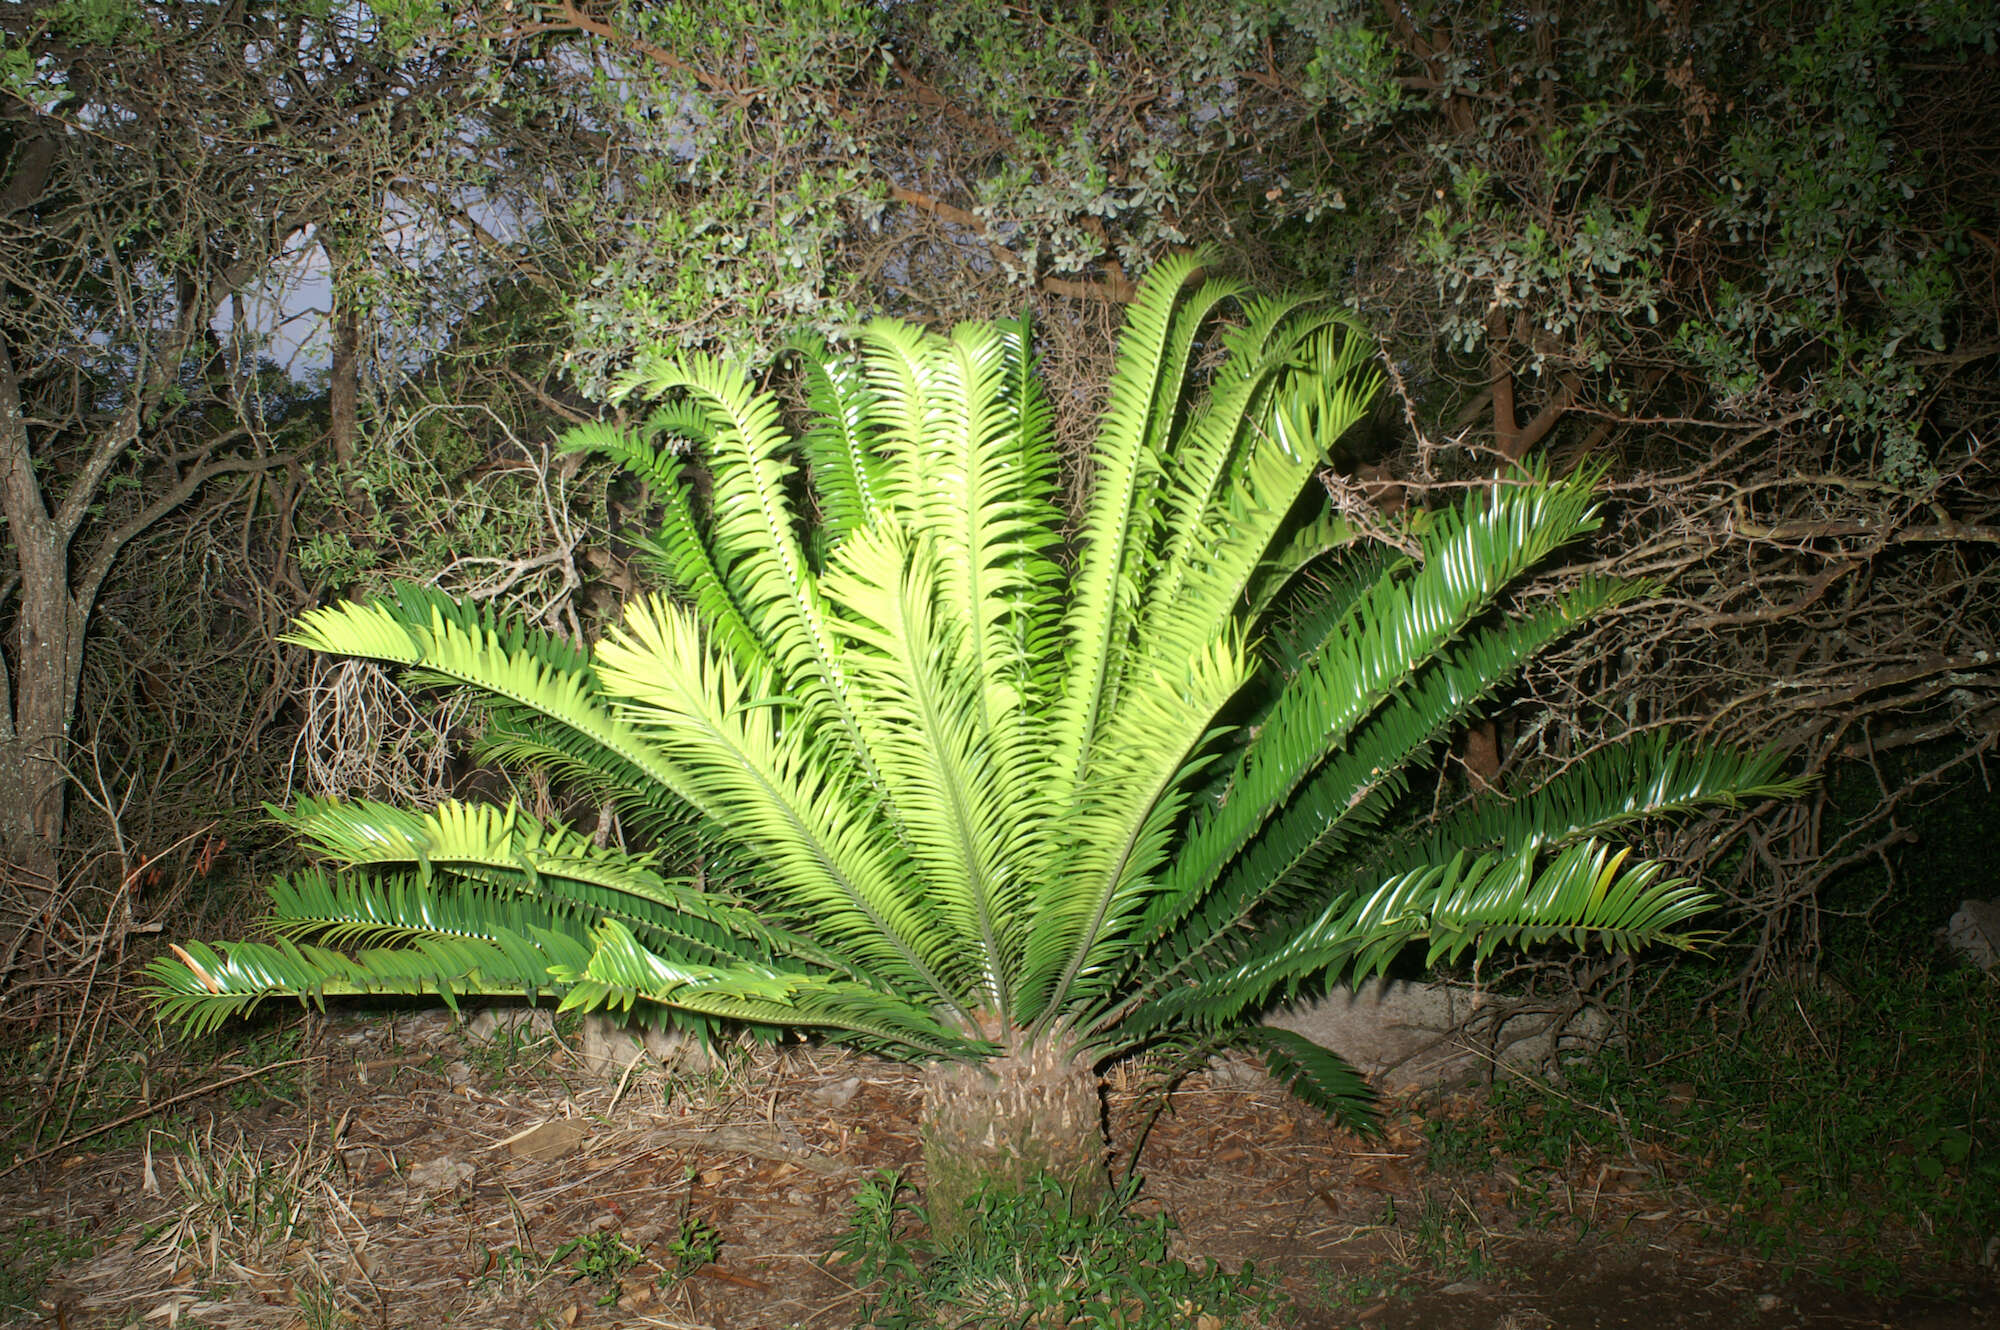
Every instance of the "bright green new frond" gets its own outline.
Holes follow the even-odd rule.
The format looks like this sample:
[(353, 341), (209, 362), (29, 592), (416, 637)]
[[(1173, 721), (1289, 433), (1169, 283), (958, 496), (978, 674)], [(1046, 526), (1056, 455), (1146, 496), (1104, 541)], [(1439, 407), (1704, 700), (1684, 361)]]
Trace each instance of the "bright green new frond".
[(802, 341), (792, 344), (806, 377), (807, 399), (814, 418), (800, 440), (819, 503), (819, 523), (828, 545), (836, 545), (851, 531), (868, 523), (888, 503), (884, 488), (886, 464), (876, 446), (875, 410), (878, 403), (862, 368), (851, 359), (831, 356), (821, 342)]
[(1023, 1004), (1044, 1020), (1057, 1019), (1077, 978), (1093, 974), (1108, 963), (1167, 856), (1190, 797), (1209, 762), (1218, 713), (1249, 680), (1253, 667), (1240, 639), (1224, 637), (1185, 664), (1179, 679), (1156, 675), (1144, 688), (1130, 687), (1120, 702), (1119, 747), (1104, 747), (1069, 816), (1061, 871), (1043, 881), (1029, 946)]
[(763, 865), (763, 888), (795, 918), (810, 919), (816, 936), (848, 948), (870, 970), (947, 998), (960, 988), (944, 978), (965, 965), (949, 933), (938, 928), (933, 905), (904, 887), (903, 865), (894, 838), (884, 836), (873, 798), (858, 773), (837, 761), (848, 749), (829, 745), (813, 726), (790, 714), (793, 705), (773, 692), (774, 681), (759, 671), (744, 672), (708, 647), (691, 615), (656, 598), (633, 603), (622, 623), (598, 647), (599, 670), (608, 692), (625, 700), (623, 712), (686, 772), (691, 801)]
[[(668, 587), (696, 603), (712, 634), (747, 663), (765, 660), (765, 644), (751, 628), (737, 592), (718, 565), (697, 520), (680, 458), (657, 444), (601, 422), (591, 422), (564, 433), (559, 444), (566, 450), (607, 456), (647, 482), (651, 499), (661, 507), (659, 528), (641, 545), (655, 569), (664, 575)], [(689, 403), (674, 403), (655, 412), (648, 422), (647, 435), (654, 437), (671, 431), (708, 441), (707, 419)]]
[(928, 541), (885, 524), (854, 533), (825, 580), (828, 597), (842, 611), (835, 622), (844, 641), (863, 739), (884, 778), (886, 809), (930, 900), (966, 956), (977, 959), (975, 988), (965, 994), (977, 1008), (1011, 1012), (1023, 889), (1020, 854), (1037, 821), (1031, 792), (1021, 788), (1007, 760), (1020, 758), (1005, 741), (1017, 732), (1010, 700), (997, 699), (966, 639), (973, 630), (949, 605), (939, 554)]
[(1128, 312), (1095, 448), (1091, 494), (1081, 536), (1083, 551), (1071, 582), (1071, 597), (1064, 621), (1065, 689), (1049, 738), (1065, 762), (1064, 788), (1076, 790), (1091, 763), (1102, 715), (1113, 703), (1118, 672), (1154, 548), (1159, 477), (1169, 433), (1178, 422), (1185, 374), (1196, 333), (1216, 306), (1237, 292), (1233, 285), (1209, 282), (1189, 300), (1185, 290), (1211, 256), (1205, 252), (1172, 257), (1154, 268)]

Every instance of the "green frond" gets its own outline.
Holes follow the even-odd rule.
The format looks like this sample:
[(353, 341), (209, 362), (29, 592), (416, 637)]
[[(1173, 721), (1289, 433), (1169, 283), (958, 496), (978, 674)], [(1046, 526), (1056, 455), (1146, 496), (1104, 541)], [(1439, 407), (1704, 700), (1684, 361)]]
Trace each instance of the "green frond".
[(1053, 530), (1043, 525), (1050, 505), (1036, 505), (1017, 468), (1021, 453), (1009, 344), (993, 328), (967, 324), (949, 338), (893, 338), (878, 324), (868, 334), (871, 346), (893, 365), (907, 367), (909, 399), (895, 402), (884, 392), (885, 413), (903, 417), (903, 425), (886, 436), (893, 457), (898, 521), (934, 551), (939, 611), (964, 626), (957, 643), (970, 679), (981, 731), (990, 736), (996, 724), (995, 705), (1012, 708), (1034, 664), (1017, 655), (1025, 636), (1013, 620), (1023, 603), (1046, 595), (1053, 568), (1039, 553), (1053, 538)]
[(874, 414), (878, 404), (862, 367), (850, 358), (832, 356), (821, 341), (797, 340), (790, 346), (805, 374), (808, 405), (814, 417), (800, 441), (819, 503), (819, 524), (829, 546), (837, 545), (850, 531), (865, 525), (886, 507), (886, 464), (876, 447)]
[(1235, 1046), (1261, 1054), (1268, 1072), (1299, 1099), (1322, 1112), (1342, 1126), (1369, 1137), (1380, 1133), (1374, 1111), (1376, 1096), (1359, 1071), (1339, 1055), (1293, 1031), (1266, 1025), (1248, 1025), (1229, 1041)]
[(1363, 895), (1345, 894), (1316, 916), (1267, 929), (1226, 964), (1202, 966), (1128, 1015), (1118, 1030), (1123, 1039), (1138, 1040), (1151, 1029), (1226, 1024), (1263, 1005), (1277, 992), (1320, 974), (1336, 977), (1380, 972), (1410, 943), (1428, 939), (1430, 964), (1472, 951), (1483, 957), (1501, 944), (1523, 946), (1559, 940), (1581, 947), (1594, 942), (1616, 952), (1656, 943), (1691, 948), (1703, 939), (1679, 928), (1710, 905), (1706, 896), (1680, 879), (1663, 879), (1657, 862), (1625, 868), (1626, 853), (1591, 840), (1565, 847), (1545, 864), (1534, 850), (1511, 856), (1460, 857), (1389, 879)]
[(562, 1005), (565, 1011), (615, 1005), (627, 1008), (642, 1000), (715, 1018), (787, 1028), (814, 1028), (839, 1031), (860, 1046), (899, 1057), (964, 1055), (976, 1047), (932, 1018), (924, 1008), (860, 985), (821, 980), (754, 966), (713, 967), (684, 965), (652, 952), (614, 921), (606, 921), (594, 932), (587, 964), (558, 970), (556, 978), (569, 986)]
[(526, 936), (497, 933), (491, 938), (422, 937), (406, 947), (364, 950), (352, 956), (323, 947), (296, 944), (290, 941), (221, 943), (218, 948), (198, 941), (175, 947), (177, 959), (158, 959), (148, 966), (146, 991), (162, 1021), (180, 1024), (189, 1035), (210, 1032), (232, 1016), (246, 1015), (269, 997), (291, 997), (321, 1008), (328, 997), (364, 995), (432, 995), (456, 1011), (458, 997), (469, 995), (530, 996), (561, 993), (567, 987), (552, 976), (551, 969), (579, 965), (588, 959), (588, 947), (564, 933), (550, 932)]
[(1599, 837), (1641, 821), (1720, 806), (1737, 806), (1758, 800), (1791, 798), (1805, 791), (1810, 782), (1781, 776), (1782, 757), (1774, 751), (1751, 753), (1717, 746), (1676, 743), (1670, 734), (1655, 732), (1608, 745), (1582, 758), (1528, 794), (1515, 797), (1488, 796), (1445, 821), (1436, 831), (1397, 857), (1413, 862), (1435, 862), (1461, 850), (1513, 852), (1542, 845), (1561, 845), (1583, 837)]
[(1261, 362), (1251, 362), (1219, 383), (1175, 443), (1167, 474), (1164, 526), (1168, 534), (1157, 572), (1145, 590), (1139, 635), (1149, 652), (1133, 664), (1139, 671), (1213, 635), (1222, 624), (1241, 617), (1280, 531), (1334, 443), (1363, 415), (1378, 384), (1364, 369), (1370, 345), (1338, 317), (1324, 316), (1272, 331), (1273, 341)]
[(1217, 714), (1250, 678), (1252, 665), (1240, 639), (1224, 638), (1187, 662), (1178, 680), (1156, 675), (1148, 689), (1130, 689), (1120, 703), (1119, 732), (1126, 742), (1100, 752), (1088, 783), (1068, 815), (1062, 869), (1043, 878), (1025, 963), (1023, 1007), (1045, 1022), (1058, 1018), (1076, 979), (1110, 964), (1134, 915), (1153, 887), (1154, 875), (1166, 860), (1191, 795), (1211, 759)]
[(594, 803), (615, 808), (625, 829), (642, 838), (665, 861), (686, 862), (727, 852), (728, 842), (702, 819), (698, 811), (632, 764), (558, 722), (523, 708), (492, 706), (488, 725), (475, 741), (474, 756), (502, 769), (538, 769), (553, 779), (558, 786)]
[(712, 487), (708, 540), (717, 566), (745, 615), (788, 678), (804, 683), (819, 676), (838, 689), (815, 584), (801, 545), (788, 487), (796, 471), (788, 455), (793, 445), (780, 420), (778, 404), (770, 395), (756, 392), (740, 368), (704, 355), (690, 354), (678, 360), (647, 357), (621, 385), (621, 392), (640, 387), (659, 398), (681, 392), (708, 416), (710, 434), (706, 451)]
[(1153, 270), (1128, 310), (1094, 450), (1091, 494), (1080, 538), (1084, 549), (1071, 580), (1071, 597), (1064, 621), (1065, 692), (1054, 719), (1050, 741), (1068, 767), (1062, 778), (1065, 789), (1077, 790), (1095, 757), (1094, 747), (1103, 714), (1114, 704), (1120, 655), (1129, 635), (1152, 554), (1159, 500), (1157, 484), (1170, 433), (1178, 423), (1185, 376), (1196, 334), (1216, 307), (1240, 290), (1232, 283), (1208, 282), (1190, 298), (1185, 290), (1212, 256), (1204, 251), (1166, 259)]
[[(779, 952), (818, 956), (818, 949), (785, 935), (711, 885), (662, 875), (656, 859), (597, 844), (567, 827), (542, 823), (517, 809), (448, 801), (427, 812), (411, 812), (371, 801), (323, 801), (303, 798), (293, 811), (271, 810), (317, 853), (351, 869), (412, 870), (427, 889), (438, 876), (465, 878), (482, 886), (531, 898), (564, 917), (616, 917), (714, 956), (767, 958)], [(411, 920), (402, 906), (366, 911), (376, 894), (351, 883), (347, 892), (317, 897), (361, 913), (349, 919)], [(287, 909), (281, 897), (277, 918), (291, 924), (310, 917)], [(320, 939), (342, 943), (344, 934)]]
[(948, 977), (965, 971), (967, 961), (948, 930), (940, 928), (933, 903), (905, 887), (905, 866), (893, 837), (883, 835), (874, 797), (857, 772), (837, 761), (847, 748), (827, 744), (823, 732), (789, 714), (791, 703), (774, 692), (775, 681), (762, 671), (744, 671), (708, 646), (690, 614), (657, 598), (630, 605), (623, 622), (598, 647), (598, 668), (608, 692), (625, 699), (621, 711), (686, 773), (690, 802), (758, 859), (763, 869), (762, 889), (797, 917), (810, 918), (821, 941), (850, 949), (861, 963), (899, 985), (912, 984), (949, 1002), (965, 988)]
[(977, 958), (975, 1006), (1010, 1013), (1023, 901), (1018, 849), (1034, 812), (1031, 792), (1021, 788), (1006, 738), (1019, 732), (1010, 715), (1018, 702), (993, 697), (994, 682), (981, 677), (982, 663), (963, 640), (977, 631), (950, 603), (943, 558), (928, 540), (885, 523), (853, 533), (824, 582), (828, 597), (841, 611), (836, 623), (843, 640), (864, 741), (884, 778), (885, 809), (931, 902), (965, 954)]
[(689, 402), (664, 405), (648, 420), (646, 439), (599, 421), (572, 428), (558, 442), (565, 451), (604, 455), (647, 483), (651, 500), (661, 506), (660, 526), (639, 545), (668, 587), (697, 605), (712, 633), (746, 664), (765, 660), (765, 645), (750, 626), (736, 590), (722, 573), (696, 519), (681, 459), (651, 440), (663, 434), (680, 434), (707, 443), (711, 437), (706, 416)]
[[(1251, 917), (1324, 892), (1332, 861), (1362, 836), (1379, 835), (1381, 818), (1408, 787), (1411, 771), (1426, 764), (1436, 746), (1539, 651), (1626, 593), (1619, 584), (1601, 581), (1587, 584), (1549, 609), (1478, 632), (1431, 663), (1411, 686), (1401, 688), (1277, 808), (1226, 865), (1190, 858), (1176, 863), (1133, 930), (1128, 963), (1102, 991), (1107, 998), (1122, 993), (1120, 1008), (1137, 1005), (1178, 982), (1188, 969), (1212, 955), (1231, 955)], [(1237, 825), (1227, 813), (1239, 792), (1226, 786), (1214, 807), (1184, 841), (1190, 855), (1229, 844), (1211, 834), (1213, 827)], [(1237, 770), (1256, 769), (1261, 745), (1287, 743), (1284, 732), (1267, 728), (1248, 745)], [(1409, 864), (1435, 864), (1451, 858), (1449, 853)]]
[(689, 804), (683, 776), (656, 749), (607, 710), (588, 660), (570, 645), (414, 587), (401, 586), (393, 599), (350, 602), (306, 612), (285, 640), (322, 652), (359, 656), (405, 666), (427, 677), (477, 688), (499, 702), (539, 714), (644, 774), (647, 780)]
[(1340, 618), (1303, 668), (1285, 682), (1254, 739), (1241, 750), (1219, 805), (1192, 829), (1164, 882), (1145, 939), (1149, 944), (1228, 868), (1274, 816), (1291, 805), (1300, 787), (1332, 750), (1346, 745), (1358, 726), (1429, 666), (1501, 589), (1555, 547), (1590, 528), (1589, 483), (1573, 480), (1553, 486), (1504, 490), (1475, 508), (1464, 520), (1440, 520), (1425, 537), (1422, 567), (1406, 581), (1387, 572)]

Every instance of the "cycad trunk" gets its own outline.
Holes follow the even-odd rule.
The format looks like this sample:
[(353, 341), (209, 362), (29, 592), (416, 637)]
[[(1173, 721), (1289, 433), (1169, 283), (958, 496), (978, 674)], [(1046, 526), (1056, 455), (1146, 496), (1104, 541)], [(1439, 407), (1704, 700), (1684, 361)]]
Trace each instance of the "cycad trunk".
[(1108, 1185), (1100, 1082), (1088, 1053), (1080, 1055), (1060, 1038), (1020, 1046), (980, 1064), (938, 1063), (927, 1070), (921, 1128), (926, 1174), (926, 1200), (935, 1235), (949, 1238), (967, 1230), (968, 1205), (979, 1193), (1004, 1194), (1025, 1191), (1038, 1175), (1048, 1174), (1085, 1206), (1100, 1200)]

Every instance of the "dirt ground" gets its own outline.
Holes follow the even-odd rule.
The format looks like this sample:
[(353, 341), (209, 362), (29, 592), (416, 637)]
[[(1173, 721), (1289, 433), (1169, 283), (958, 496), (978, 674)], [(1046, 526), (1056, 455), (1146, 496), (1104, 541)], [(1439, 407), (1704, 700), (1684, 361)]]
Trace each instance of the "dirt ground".
[[(22, 1325), (265, 1327), (276, 1330), (528, 1327), (838, 1327), (858, 1317), (861, 1296), (826, 1254), (845, 1229), (851, 1196), (880, 1170), (916, 1171), (917, 1076), (897, 1065), (801, 1047), (762, 1052), (736, 1067), (696, 1070), (641, 1061), (615, 1083), (583, 1075), (559, 1037), (543, 1032), (505, 1056), (484, 1051), (440, 1012), (310, 1021), (305, 1060), (269, 1096), (235, 1087), (238, 1109), (205, 1108), (200, 1132), (115, 1150), (79, 1149), (0, 1177), (0, 1213), (77, 1233), (114, 1236), (97, 1255), (59, 1269)], [(1419, 1110), (1391, 1104), (1383, 1137), (1365, 1141), (1335, 1129), (1249, 1068), (1225, 1066), (1182, 1083), (1144, 1142), (1142, 1208), (1162, 1208), (1178, 1220), (1181, 1251), (1279, 1274), (1288, 1303), (1273, 1324), (1377, 1330), (1591, 1330), (1595, 1328), (2000, 1327), (2000, 1289), (1971, 1290), (1952, 1302), (1888, 1302), (1798, 1279), (1701, 1238), (1713, 1216), (1643, 1163), (1604, 1160), (1571, 1176), (1445, 1175), (1427, 1167)], [(1128, 1151), (1138, 1132), (1136, 1082), (1114, 1075), (1109, 1109), (1115, 1147)], [(622, 1245), (635, 1263), (594, 1280), (585, 1258)]]

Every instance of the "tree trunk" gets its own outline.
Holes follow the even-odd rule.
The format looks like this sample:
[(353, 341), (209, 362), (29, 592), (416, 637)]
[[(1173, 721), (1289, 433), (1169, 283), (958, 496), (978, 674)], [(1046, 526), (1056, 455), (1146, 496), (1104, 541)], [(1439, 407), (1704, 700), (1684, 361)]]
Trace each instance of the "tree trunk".
[(934, 1234), (947, 1239), (965, 1233), (969, 1226), (968, 1205), (982, 1192), (1002, 1195), (1026, 1191), (1040, 1174), (1048, 1174), (1079, 1202), (1093, 1205), (1108, 1189), (1101, 1089), (1091, 1061), (1059, 1038), (1023, 1046), (981, 1064), (940, 1063), (928, 1068), (920, 1127), (926, 1174), (926, 1200)]
[(5, 857), (6, 913), (0, 924), (0, 971), (9, 971), (18, 961), (40, 962), (46, 945), (46, 914), (54, 899), (65, 819), (66, 778), (62, 764), (75, 693), (78, 624), (73, 614), (60, 552), (22, 540), (15, 551), (21, 573), (11, 683), (11, 713), (0, 721), (0, 855)]

